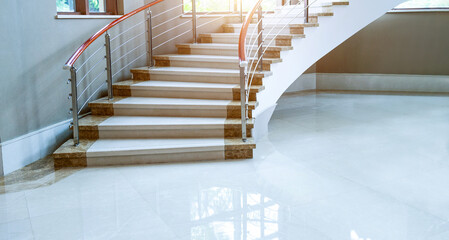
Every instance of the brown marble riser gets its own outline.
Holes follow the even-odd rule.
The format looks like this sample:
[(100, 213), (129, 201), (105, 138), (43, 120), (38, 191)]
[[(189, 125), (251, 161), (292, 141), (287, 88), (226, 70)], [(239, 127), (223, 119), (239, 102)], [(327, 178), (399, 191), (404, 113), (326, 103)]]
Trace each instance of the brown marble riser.
[[(146, 81), (150, 80), (161, 81), (180, 81), (178, 80), (173, 80), (171, 75), (153, 75), (149, 73), (139, 72), (132, 72), (133, 80), (138, 81)], [(191, 82), (210, 83), (232, 83), (239, 84), (240, 79), (238, 78), (228, 77), (230, 78), (224, 78), (220, 77), (219, 79), (206, 76), (199, 76), (194, 79), (187, 82)], [(263, 85), (263, 77), (259, 76), (255, 76), (253, 79), (253, 85)]]
[(225, 140), (226, 144), (223, 150), (217, 151), (193, 152), (177, 153), (179, 152), (160, 154), (134, 155), (124, 156), (98, 157), (90, 157), (88, 158), (86, 153), (89, 148), (87, 145), (92, 145), (95, 141), (82, 140), (80, 144), (76, 147), (73, 146), (73, 142), (71, 139), (62, 146), (53, 154), (54, 162), (54, 168), (57, 169), (73, 167), (80, 168), (78, 167), (96, 166), (129, 165), (127, 160), (123, 159), (133, 159), (132, 165), (143, 164), (168, 163), (189, 162), (207, 161), (214, 160), (248, 159), (253, 157), (253, 149), (256, 147), (252, 139), (248, 139), (248, 142), (243, 143), (241, 139), (231, 139)]
[[(101, 135), (99, 130), (80, 130), (80, 139), (92, 140), (96, 140), (101, 138), (108, 139), (149, 139), (153, 138), (162, 139), (170, 139), (193, 138), (240, 138), (242, 133), (241, 126), (225, 126), (225, 130), (221, 129), (167, 129), (145, 130), (102, 130)], [(251, 131), (252, 127), (247, 126), (247, 136), (252, 137)]]
[[(132, 92), (128, 89), (118, 89), (114, 87), (113, 89), (114, 93), (114, 96), (127, 97), (133, 96), (134, 97), (154, 97), (167, 98), (202, 99), (227, 100), (240, 100), (240, 89), (232, 89), (232, 94), (225, 92), (207, 92), (201, 91), (203, 92), (184, 91), (164, 90), (144, 90), (140, 91), (136, 90)], [(257, 101), (257, 90), (253, 90), (255, 91), (250, 92), (249, 101)]]
[[(161, 60), (155, 59), (155, 66), (158, 67), (168, 67), (172, 66), (181, 67), (207, 67), (207, 63), (201, 62), (197, 62), (192, 64), (191, 61), (188, 65), (190, 66), (184, 66), (181, 64), (175, 61), (165, 60)], [(239, 69), (239, 65), (235, 63), (219, 63), (221, 64), (220, 69)], [(263, 71), (271, 71), (271, 61), (264, 61), (263, 66)], [(257, 63), (256, 62), (250, 61), (248, 65)], [(183, 64), (185, 65), (187, 65), (188, 64)]]
[[(223, 116), (223, 111), (220, 109), (187, 109), (189, 108), (181, 109), (149, 109), (131, 108), (127, 108), (126, 111), (122, 110), (113, 109), (112, 105), (109, 107), (106, 103), (105, 106), (90, 106), (92, 114), (99, 116), (110, 116), (114, 115), (119, 116), (149, 116), (172, 117), (219, 117), (236, 118), (240, 118), (240, 107), (229, 107), (226, 111), (226, 116)], [(249, 118), (252, 118), (252, 110), (249, 110)], [(132, 111), (132, 114), (127, 113), (127, 111)]]
[[(190, 48), (186, 48), (178, 47), (178, 54), (191, 55), (213, 55), (234, 56), (238, 56), (238, 52), (237, 50), (233, 50), (223, 49), (224, 50), (218, 49), (200, 49), (205, 51), (200, 51), (194, 50)], [(265, 57), (270, 58), (280, 58), (280, 50), (267, 50), (264, 55)]]

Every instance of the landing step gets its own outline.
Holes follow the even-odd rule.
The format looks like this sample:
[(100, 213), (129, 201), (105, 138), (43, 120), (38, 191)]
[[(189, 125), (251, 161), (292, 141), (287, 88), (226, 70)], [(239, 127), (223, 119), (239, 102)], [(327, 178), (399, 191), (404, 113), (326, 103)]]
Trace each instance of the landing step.
[[(237, 44), (230, 44), (210, 43), (201, 43), (199, 44), (177, 44), (176, 46), (179, 48), (201, 49), (210, 49), (229, 50), (236, 50), (237, 52), (239, 45)], [(290, 46), (263, 46), (264, 49), (267, 48), (267, 51), (284, 51), (291, 50), (294, 48)], [(253, 46), (249, 45), (246, 47), (249, 48), (257, 49), (257, 46)]]
[[(127, 116), (96, 116), (90, 115), (80, 119), (80, 137), (83, 139), (95, 139), (152, 138), (216, 138), (220, 137), (233, 138), (241, 136), (241, 120), (239, 119), (187, 117), (171, 117)], [(253, 127), (253, 121), (251, 118), (247, 124), (247, 132), (250, 134)]]
[[(231, 56), (209, 55), (196, 55), (174, 54), (168, 54), (166, 55), (160, 55), (154, 56), (155, 61), (156, 60), (162, 60), (179, 61), (183, 61), (206, 62), (227, 63), (239, 63), (239, 58), (236, 56)], [(282, 59), (278, 58), (264, 58), (263, 60), (270, 64), (273, 63), (277, 63), (282, 62)], [(249, 58), (249, 60), (253, 60), (256, 58)]]
[[(240, 101), (221, 100), (199, 99), (173, 98), (136, 97), (116, 97), (112, 100), (108, 100), (106, 97), (89, 103), (92, 113), (95, 115), (137, 116), (159, 116), (182, 117), (215, 117), (240, 118)], [(257, 106), (257, 102), (253, 101), (249, 101), (249, 115), (250, 119), (252, 111)]]
[[(240, 69), (229, 69), (209, 68), (177, 67), (142, 67), (138, 68), (130, 69), (134, 80), (148, 80), (167, 81), (190, 82), (202, 82), (215, 83), (240, 84)], [(258, 71), (253, 74), (257, 80), (254, 84), (257, 85), (262, 85), (262, 79), (271, 76), (273, 72), (267, 71)]]
[[(158, 81), (154, 80), (146, 81), (141, 81), (127, 80), (113, 84), (114, 91), (114, 95), (124, 97), (128, 96), (139, 97), (157, 97), (206, 99), (236, 100), (240, 100), (240, 84), (211, 83), (193, 82), (163, 81)], [(251, 95), (250, 99), (255, 101), (256, 94), (265, 88), (261, 85), (251, 85)]]
[(78, 146), (73, 146), (73, 140), (69, 140), (56, 151), (53, 155), (55, 159), (55, 168), (70, 167), (102, 166), (109, 165), (129, 165), (136, 164), (167, 163), (200, 161), (215, 160), (238, 159), (252, 158), (252, 150), (256, 147), (252, 138), (245, 142), (240, 139), (206, 138), (195, 139), (193, 139), (111, 139), (89, 140), (82, 140)]

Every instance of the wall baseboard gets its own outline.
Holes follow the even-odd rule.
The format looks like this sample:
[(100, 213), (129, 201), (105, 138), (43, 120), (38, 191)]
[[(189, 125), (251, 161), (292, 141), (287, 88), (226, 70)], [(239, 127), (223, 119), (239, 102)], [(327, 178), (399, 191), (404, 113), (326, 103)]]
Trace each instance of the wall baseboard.
[(449, 93), (449, 76), (433, 75), (416, 75), (394, 74), (363, 74), (341, 73), (316, 73), (316, 86), (317, 90), (333, 90), (368, 91), (393, 92), (434, 93)]
[(11, 140), (1, 143), (0, 144), (0, 167), (2, 167), (0, 171), (0, 176), (8, 174), (47, 156), (55, 151), (58, 146), (59, 146), (70, 137), (70, 132), (69, 127), (71, 120), (67, 120), (27, 134)]
[(294, 83), (293, 82), (290, 86), (286, 91), (286, 93), (296, 92), (308, 90), (312, 90), (316, 89), (316, 73), (304, 73), (306, 74), (302, 74)]

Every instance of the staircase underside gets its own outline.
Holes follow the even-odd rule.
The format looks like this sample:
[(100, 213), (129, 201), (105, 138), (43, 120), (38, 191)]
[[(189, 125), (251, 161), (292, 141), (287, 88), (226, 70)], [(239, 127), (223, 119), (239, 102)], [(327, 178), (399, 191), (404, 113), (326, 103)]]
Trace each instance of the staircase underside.
[[(279, 70), (289, 53), (308, 36), (309, 29), (318, 29), (311, 32), (315, 34), (320, 27), (321, 18), (333, 18), (334, 14), (333, 7), (343, 8), (349, 5), (349, 1), (333, 1), (311, 10), (310, 23), (303, 24), (304, 19), (295, 20), (277, 36), (268, 34), (264, 35), (272, 42), (265, 53), (263, 63), (263, 71), (255, 73), (249, 98), (249, 121), (247, 127), (249, 138), (246, 142), (241, 141), (240, 98), (240, 81), (239, 62), (237, 53), (239, 33), (241, 24), (224, 24), (222, 33), (208, 33), (200, 34), (200, 44), (177, 44), (178, 53), (154, 56), (155, 68), (144, 67), (132, 69), (132, 79), (116, 83), (113, 88), (115, 98), (111, 100), (104, 98), (89, 103), (92, 115), (80, 119), (80, 144), (75, 147), (70, 139), (54, 153), (55, 168), (134, 164), (164, 163), (194, 161), (241, 159), (253, 158), (253, 150), (256, 146), (252, 136), (257, 123), (255, 119), (261, 112), (259, 104), (263, 108), (273, 104), (273, 97), (265, 97), (272, 94), (272, 85), (291, 85), (287, 83), (280, 84), (284, 79), (279, 77)], [(268, 14), (265, 28), (269, 28), (272, 20)], [(283, 7), (276, 11), (286, 11), (290, 7)], [(250, 63), (256, 59), (249, 58)], [(296, 76), (291, 76), (296, 79), (302, 72)]]

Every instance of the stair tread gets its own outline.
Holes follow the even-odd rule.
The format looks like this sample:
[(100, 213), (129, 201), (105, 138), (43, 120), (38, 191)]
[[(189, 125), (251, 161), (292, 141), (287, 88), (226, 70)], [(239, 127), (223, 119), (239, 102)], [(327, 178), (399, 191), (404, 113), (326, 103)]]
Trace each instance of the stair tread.
[[(203, 68), (181, 67), (151, 67), (153, 68), (145, 67), (137, 68), (131, 69), (131, 71), (136, 72), (141, 71), (153, 73), (162, 73), (175, 75), (184, 74), (193, 74), (199, 75), (212, 76), (212, 74), (218, 75), (233, 76), (240, 76), (240, 69), (227, 69), (207, 68)], [(272, 73), (269, 71), (263, 71), (261, 72), (257, 72), (257, 74), (262, 74), (265, 76), (270, 76)]]
[[(156, 88), (160, 89), (163, 88), (167, 88), (167, 90), (172, 90), (178, 88), (177, 90), (184, 89), (187, 91), (198, 90), (209, 90), (214, 91), (212, 90), (222, 91), (220, 90), (231, 91), (234, 89), (239, 88), (239, 84), (231, 83), (232, 84), (224, 83), (210, 83), (204, 82), (168, 81), (160, 81), (154, 80), (144, 81), (126, 80), (120, 82), (114, 83), (114, 87), (119, 89), (125, 87), (133, 89), (138, 89), (140, 90)], [(263, 85), (253, 85), (251, 87), (252, 91), (257, 91), (263, 89)]]
[[(320, 25), (317, 23), (290, 23), (289, 26), (292, 27), (317, 27)], [(241, 28), (242, 24), (239, 24), (230, 23), (226, 24), (223, 24), (223, 28), (224, 27)], [(279, 27), (283, 27), (285, 25), (283, 24), (274, 24), (270, 23), (265, 25), (279, 25)], [(258, 25), (254, 24), (250, 24), (250, 27), (255, 27)]]
[[(201, 107), (201, 106), (205, 107), (209, 106), (216, 107), (226, 107), (229, 105), (240, 105), (240, 101), (225, 100), (205, 99), (176, 98), (167, 98), (145, 97), (128, 97), (124, 98), (120, 97), (116, 97), (113, 101), (114, 107), (127, 107), (131, 106), (135, 107), (156, 106), (181, 106), (179, 107), (190, 106), (194, 107), (196, 106)], [(111, 101), (105, 97), (92, 102), (91, 104), (111, 104)], [(256, 106), (256, 101), (250, 101), (249, 106)]]
[[(196, 126), (201, 125), (214, 126), (218, 126), (222, 127), (226, 124), (230, 124), (241, 125), (241, 119), (212, 118), (202, 117), (169, 117), (147, 116), (113, 116), (109, 117), (97, 116), (89, 115), (79, 121), (81, 127), (97, 126), (101, 129), (124, 128), (152, 128), (150, 127), (178, 128), (184, 126)], [(252, 125), (252, 120), (249, 120), (248, 123)]]
[[(167, 54), (165, 55), (158, 55), (154, 56), (155, 59), (166, 60), (176, 60), (193, 61), (224, 62), (233, 62), (238, 63), (240, 59), (236, 56), (232, 56), (210, 55), (197, 55), (175, 54)], [(264, 58), (264, 61), (268, 61), (272, 63), (277, 63), (283, 61), (279, 58)], [(251, 59), (256, 59), (254, 58), (248, 58)]]
[[(239, 46), (239, 44), (235, 44), (217, 43), (186, 43), (182, 44), (178, 44), (176, 45), (178, 48), (181, 47), (195, 48), (202, 49), (207, 49), (211, 48), (218, 49), (224, 49), (233, 50), (233, 49), (237, 50)], [(264, 46), (265, 49), (265, 47), (272, 50), (278, 50), (280, 51), (291, 50), (294, 48), (290, 46)], [(249, 48), (257, 49), (257, 46), (246, 45)]]
[[(305, 37), (305, 34), (279, 34), (278, 36), (276, 33), (266, 35), (265, 33), (264, 36), (272, 37), (277, 35), (277, 37), (277, 38), (282, 39), (301, 38)], [(224, 37), (222, 36), (229, 37), (239, 37), (240, 35), (240, 33), (204, 33), (199, 35), (201, 36), (220, 37)], [(250, 35), (246, 36), (249, 37), (250, 37)]]
[(209, 138), (177, 138), (169, 139), (163, 138), (161, 139), (157, 138), (155, 139), (110, 139), (88, 140), (81, 140), (79, 147), (74, 147), (71, 143), (72, 139), (59, 148), (54, 154), (55, 157), (66, 157), (71, 154), (78, 154), (86, 151), (86, 157), (101, 157), (139, 155), (156, 154), (191, 152), (218, 151), (223, 151), (226, 149), (242, 149), (252, 149), (256, 147), (253, 139), (249, 138), (247, 142), (243, 142), (239, 139)]

